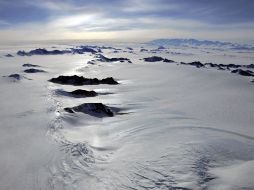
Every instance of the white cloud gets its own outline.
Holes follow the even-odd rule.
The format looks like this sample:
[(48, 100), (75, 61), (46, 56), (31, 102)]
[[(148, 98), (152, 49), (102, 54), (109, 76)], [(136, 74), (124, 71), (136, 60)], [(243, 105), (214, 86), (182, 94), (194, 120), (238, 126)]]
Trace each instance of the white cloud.
[[(169, 17), (158, 17), (151, 15), (133, 14), (137, 16), (126, 17), (109, 14), (107, 10), (99, 6), (89, 10), (89, 6), (77, 6), (64, 2), (46, 0), (44, 1), (38, 0), (27, 2), (36, 6), (43, 7), (54, 13), (49, 17), (47, 22), (41, 23), (30, 23), (6, 28), (0, 30), (0, 40), (12, 39), (13, 40), (23, 40), (70, 39), (105, 39), (110, 38), (123, 39), (146, 39), (174, 37), (185, 38), (214, 39), (230, 40), (233, 39), (253, 39), (254, 23), (247, 23), (220, 25), (211, 24), (191, 19), (177, 19)], [(156, 0), (142, 0), (138, 1), (130, 0), (122, 9), (123, 12), (130, 13), (145, 11), (168, 10), (172, 10), (177, 9), (176, 5), (166, 4), (155, 4)], [(0, 25), (8, 25), (8, 23), (0, 20)]]

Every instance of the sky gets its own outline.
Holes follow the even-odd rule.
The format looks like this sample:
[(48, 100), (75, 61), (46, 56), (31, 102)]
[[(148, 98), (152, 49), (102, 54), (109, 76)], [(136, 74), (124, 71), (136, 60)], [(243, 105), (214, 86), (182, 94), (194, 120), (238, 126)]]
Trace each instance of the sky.
[(139, 41), (160, 38), (191, 38), (230, 41), (247, 42), (254, 42), (254, 0), (0, 0), (0, 41), (46, 40), (84, 39), (97, 40), (103, 40), (112, 39), (124, 41)]

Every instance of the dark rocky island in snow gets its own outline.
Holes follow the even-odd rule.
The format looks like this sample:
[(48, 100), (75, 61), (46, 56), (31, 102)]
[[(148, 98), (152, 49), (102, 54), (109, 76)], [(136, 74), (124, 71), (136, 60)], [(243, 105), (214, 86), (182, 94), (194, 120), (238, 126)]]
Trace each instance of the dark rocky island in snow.
[(77, 48), (71, 48), (72, 53), (74, 54), (78, 54), (91, 53), (97, 53), (97, 51), (88, 46), (80, 46)]
[(12, 74), (7, 77), (12, 78), (16, 80), (21, 80), (21, 78), (24, 78), (19, 74)]
[(29, 69), (24, 70), (25, 73), (45, 73), (46, 71), (40, 69), (36, 69), (33, 68)]
[(253, 69), (254, 69), (254, 64), (250, 64), (245, 66), (248, 68)]
[(141, 51), (139, 52), (148, 52), (148, 50), (143, 48), (139, 50)]
[(97, 53), (97, 51), (87, 46), (80, 46), (76, 48), (71, 48), (63, 50), (49, 50), (42, 48), (35, 49), (28, 52), (24, 51), (19, 51), (18, 50), (17, 55), (21, 56), (25, 56), (42, 55), (55, 55), (72, 54), (76, 54), (93, 53)]
[(175, 61), (167, 59), (157, 56), (151, 56), (153, 57), (149, 57), (142, 59), (146, 62), (160, 62), (161, 61), (169, 63), (173, 63)]
[(243, 76), (254, 76), (254, 72), (249, 70), (235, 69), (237, 70), (233, 70), (230, 72), (235, 73), (236, 73)]
[(37, 65), (26, 63), (28, 64), (24, 64), (21, 66), (26, 67), (39, 67), (41, 66)]
[(157, 62), (165, 60), (164, 59), (164, 58), (157, 56), (154, 56), (150, 57), (144, 58), (144, 61), (149, 62)]
[(170, 63), (174, 63), (176, 61), (170, 60), (165, 58), (163, 61), (163, 62)]
[(14, 79), (11, 81), (15, 82), (19, 81), (23, 79), (31, 80), (33, 79), (30, 79), (22, 75), (15, 73), (16, 74), (11, 74), (7, 76), (2, 76), (5, 77), (6, 77), (10, 79)]
[(5, 57), (15, 57), (11, 54), (6, 54)]
[(78, 90), (75, 90), (71, 92), (69, 92), (69, 94), (75, 97), (94, 97), (98, 95), (95, 91), (89, 91), (80, 89), (76, 89)]
[(41, 55), (60, 55), (69, 53), (73, 53), (72, 52), (71, 50), (48, 50), (40, 48), (37, 49), (33, 50), (32, 50), (28, 52), (23, 51), (19, 51), (18, 50), (17, 55), (22, 56), (26, 56)]
[(92, 61), (88, 61), (87, 64), (92, 65), (96, 64), (95, 63), (93, 60)]
[(96, 55), (97, 61), (104, 62), (117, 62), (118, 61), (123, 62), (127, 61), (127, 62), (131, 63), (130, 59), (126, 58), (108, 58), (101, 54), (97, 54), (99, 55)]
[(194, 62), (187, 63), (183, 62), (180, 63), (184, 65), (196, 66), (198, 68), (206, 66), (202, 63), (198, 61), (194, 61)]
[(55, 83), (67, 85), (74, 85), (78, 86), (83, 85), (92, 85), (107, 84), (114, 85), (119, 84), (118, 82), (111, 77), (105, 78), (100, 80), (100, 79), (95, 78), (91, 79), (92, 78), (86, 78), (82, 76), (72, 75), (74, 76), (61, 76), (63, 75), (59, 76), (60, 77), (50, 79), (49, 81)]
[(114, 116), (114, 112), (107, 106), (101, 103), (86, 103), (70, 108), (64, 108), (65, 111), (70, 113), (81, 112), (92, 116), (101, 117), (112, 117)]

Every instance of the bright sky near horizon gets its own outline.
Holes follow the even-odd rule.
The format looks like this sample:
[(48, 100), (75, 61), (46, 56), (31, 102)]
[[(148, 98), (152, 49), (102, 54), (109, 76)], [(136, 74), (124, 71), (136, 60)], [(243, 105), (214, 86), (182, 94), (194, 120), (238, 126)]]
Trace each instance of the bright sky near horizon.
[(165, 38), (185, 38), (214, 39), (228, 41), (238, 41), (245, 42), (254, 41), (254, 0), (88, 0), (0, 0), (0, 41), (7, 41), (11, 40), (15, 41), (24, 40), (53, 40), (76, 39), (118, 39), (125, 40)]

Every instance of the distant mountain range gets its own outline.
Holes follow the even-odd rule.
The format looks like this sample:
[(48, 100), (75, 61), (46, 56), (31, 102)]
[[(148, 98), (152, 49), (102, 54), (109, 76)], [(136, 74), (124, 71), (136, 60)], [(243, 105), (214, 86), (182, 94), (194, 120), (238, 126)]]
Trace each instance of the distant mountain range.
[(233, 43), (229, 42), (213, 41), (206, 40), (188, 39), (158, 39), (150, 41), (149, 40), (148, 44), (162, 46), (172, 46), (196, 47), (202, 47), (221, 48), (226, 48), (238, 50), (254, 50), (254, 47), (250, 45)]

